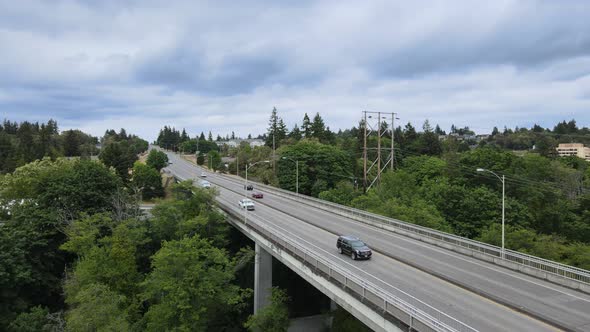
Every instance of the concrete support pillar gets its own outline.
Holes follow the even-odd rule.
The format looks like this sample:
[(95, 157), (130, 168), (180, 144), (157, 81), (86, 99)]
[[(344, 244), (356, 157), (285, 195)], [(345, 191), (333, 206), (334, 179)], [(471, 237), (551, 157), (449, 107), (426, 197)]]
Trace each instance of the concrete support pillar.
[(269, 299), (271, 294), (272, 282), (272, 255), (266, 251), (256, 243), (255, 246), (255, 264), (254, 295), (254, 314), (255, 314), (269, 303)]
[(338, 309), (338, 305), (334, 300), (330, 300), (330, 311), (334, 311), (334, 310)]

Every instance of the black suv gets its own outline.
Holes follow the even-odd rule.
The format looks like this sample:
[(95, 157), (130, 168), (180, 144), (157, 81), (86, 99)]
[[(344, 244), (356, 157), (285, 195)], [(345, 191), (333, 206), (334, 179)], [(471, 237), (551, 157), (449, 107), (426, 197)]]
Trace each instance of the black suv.
[(252, 184), (248, 184), (247, 187), (245, 184), (244, 188), (249, 191), (251, 191), (255, 188), (254, 187)]
[(359, 238), (352, 236), (340, 236), (337, 241), (336, 245), (340, 254), (345, 254), (350, 255), (353, 260), (360, 259), (370, 259), (372, 255), (371, 249), (363, 242)]

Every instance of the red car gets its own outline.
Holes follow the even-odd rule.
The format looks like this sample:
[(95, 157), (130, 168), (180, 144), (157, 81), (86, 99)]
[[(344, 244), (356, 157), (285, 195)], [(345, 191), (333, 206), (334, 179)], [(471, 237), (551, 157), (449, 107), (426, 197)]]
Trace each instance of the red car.
[(254, 198), (261, 199), (263, 198), (263, 194), (260, 192), (254, 192), (253, 194), (252, 192), (252, 197)]

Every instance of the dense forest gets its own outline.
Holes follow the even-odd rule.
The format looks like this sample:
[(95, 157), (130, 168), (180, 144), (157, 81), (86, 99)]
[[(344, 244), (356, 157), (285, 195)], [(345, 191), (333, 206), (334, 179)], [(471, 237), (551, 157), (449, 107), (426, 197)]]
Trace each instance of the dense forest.
[[(46, 159), (28, 164), (2, 179), (1, 199), (16, 202), (2, 217), (3, 224), (0, 228), (1, 286), (0, 327), (8, 331), (113, 330), (119, 331), (206, 330), (240, 330), (247, 320), (251, 290), (236, 283), (236, 275), (252, 257), (252, 251), (230, 245), (227, 234), (229, 227), (212, 203), (214, 192), (192, 187), (189, 182), (173, 186), (171, 199), (156, 206), (152, 212), (153, 218), (146, 218), (140, 213), (136, 196), (126, 189), (122, 180), (115, 171), (97, 162), (85, 160)], [(250, 319), (253, 325), (257, 319)]]
[[(192, 187), (190, 182), (173, 185), (166, 200), (157, 202), (150, 215), (145, 215), (138, 206), (143, 200), (164, 196), (160, 170), (168, 164), (167, 155), (154, 149), (140, 162), (137, 157), (148, 149), (147, 142), (124, 131), (107, 130), (102, 138), (90, 140), (94, 148), (99, 141), (101, 148), (97, 159), (79, 152), (70, 154), (73, 158), (62, 158), (64, 147), (59, 134), (55, 128), (53, 150), (42, 145), (37, 148), (57, 152), (53, 154), (38, 154), (36, 159), (0, 176), (0, 301), (0, 331), (155, 331), (172, 330), (195, 331), (239, 331), (272, 327), (284, 332), (289, 324), (286, 292), (274, 288), (271, 304), (258, 315), (252, 315), (252, 287), (253, 251), (245, 238), (232, 239), (231, 229), (213, 201), (216, 191)], [(16, 144), (15, 154), (20, 155), (21, 136), (10, 137)], [(12, 133), (24, 124), (10, 124), (8, 132)]]
[(101, 139), (94, 137), (79, 130), (68, 130), (60, 132), (56, 120), (50, 120), (46, 123), (33, 123), (26, 121), (19, 123), (6, 120), (0, 125), (0, 174), (10, 173), (19, 167), (33, 161), (48, 157), (54, 160), (59, 157), (75, 157), (88, 158), (98, 155), (101, 151), (100, 146), (108, 146), (114, 143), (125, 145), (124, 149), (129, 149), (134, 155), (147, 149), (149, 143), (134, 135), (127, 135), (123, 128), (119, 133), (109, 129)]
[[(305, 113), (301, 126), (296, 125), (289, 132), (274, 108), (270, 117), (266, 138), (275, 136), (275, 162), (268, 167), (257, 166), (250, 170), (250, 177), (295, 192), (295, 160), (299, 167), (299, 192), (308, 195), (367, 210), (372, 212), (497, 245), (501, 243), (501, 214), (502, 182), (492, 174), (477, 172), (478, 167), (506, 176), (506, 247), (590, 270), (590, 163), (577, 157), (557, 157), (555, 148), (562, 142), (590, 142), (590, 129), (579, 128), (574, 120), (560, 122), (551, 129), (538, 126), (499, 130), (495, 127), (492, 134), (478, 137), (468, 127), (460, 128), (452, 126), (448, 134), (437, 125), (433, 128), (427, 119), (419, 132), (411, 123), (394, 128), (395, 147), (394, 170), (387, 169), (378, 185), (365, 192), (363, 188), (363, 121), (358, 126), (333, 133), (318, 113), (312, 119)], [(244, 174), (245, 165), (258, 161), (272, 159), (272, 139), (267, 139), (264, 147), (251, 147), (246, 141), (236, 148), (223, 147), (220, 152), (235, 159), (227, 165), (218, 158), (213, 160), (212, 167), (221, 171)], [(368, 137), (368, 160), (375, 160), (377, 142), (375, 135)], [(385, 121), (381, 127), (383, 133), (382, 146), (389, 146), (392, 132)], [(200, 164), (210, 165), (204, 160), (211, 155), (211, 151)]]
[(30, 162), (47, 156), (51, 158), (77, 156), (87, 157), (98, 154), (98, 150), (96, 146), (99, 142), (97, 138), (77, 130), (70, 130), (59, 132), (57, 121), (50, 120), (46, 123), (39, 124), (38, 122), (33, 123), (26, 121), (19, 123), (5, 120), (0, 126), (0, 174), (12, 172), (18, 167)]

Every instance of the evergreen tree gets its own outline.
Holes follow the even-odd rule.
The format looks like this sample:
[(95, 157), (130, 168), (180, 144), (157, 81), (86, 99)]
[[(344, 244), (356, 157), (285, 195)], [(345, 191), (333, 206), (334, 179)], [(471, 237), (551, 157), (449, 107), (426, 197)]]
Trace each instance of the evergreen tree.
[(285, 139), (287, 134), (287, 130), (283, 120), (278, 117), (276, 107), (273, 108), (269, 121), (269, 126), (267, 130), (267, 135), (265, 143), (268, 146), (272, 148), (273, 146), (273, 139), (275, 148), (279, 147), (281, 140)]
[(208, 136), (208, 141), (212, 142), (213, 140), (213, 136), (210, 130)]
[(417, 139), (417, 133), (415, 129), (411, 124), (409, 121), (405, 126), (403, 136), (406, 143), (410, 144), (410, 142), (412, 142)]
[(118, 136), (118, 140), (127, 140), (128, 138), (127, 133), (126, 135), (126, 130), (123, 128), (121, 128), (119, 133)]
[(312, 134), (311, 123), (311, 122), (306, 112), (304, 115), (304, 116), (301, 128), (302, 134), (305, 138), (310, 138)]
[(67, 157), (76, 156), (80, 156), (80, 143), (79, 138), (77, 134), (74, 130), (69, 130), (64, 132), (63, 136), (64, 136), (63, 146), (64, 150), (64, 155)]
[(311, 130), (311, 136), (320, 140), (321, 141), (325, 139), (325, 124), (318, 111), (314, 117), (313, 121), (310, 128)]
[(280, 117), (279, 120), (277, 127), (277, 131), (276, 136), (277, 134), (277, 139), (280, 141), (286, 138), (288, 134), (288, 131), (286, 126), (284, 122)]
[(107, 166), (115, 168), (121, 179), (126, 180), (129, 178), (129, 169), (131, 169), (138, 156), (135, 153), (130, 147), (127, 141), (122, 141), (120, 142), (113, 142), (104, 147), (99, 155), (99, 159)]
[(182, 133), (180, 138), (180, 142), (184, 142), (189, 140), (190, 139), (184, 128), (183, 127)]
[(18, 150), (20, 154), (19, 157), (22, 163), (27, 163), (35, 160), (34, 138), (33, 125), (25, 120), (20, 126), (17, 131), (16, 136), (18, 140)]
[(422, 129), (423, 127), (423, 132), (428, 133), (433, 131), (433, 130), (430, 124), (428, 119), (426, 119), (423, 124)]
[(289, 135), (289, 137), (297, 141), (301, 140), (302, 136), (302, 134), (297, 124), (296, 123), (294, 127), (292, 130)]
[(446, 135), (445, 131), (442, 130), (438, 124), (437, 124), (435, 128), (435, 133), (438, 135)]
[(334, 144), (336, 139), (336, 138), (334, 134), (330, 129), (329, 127), (326, 127), (326, 129), (324, 133), (324, 143), (327, 144)]

